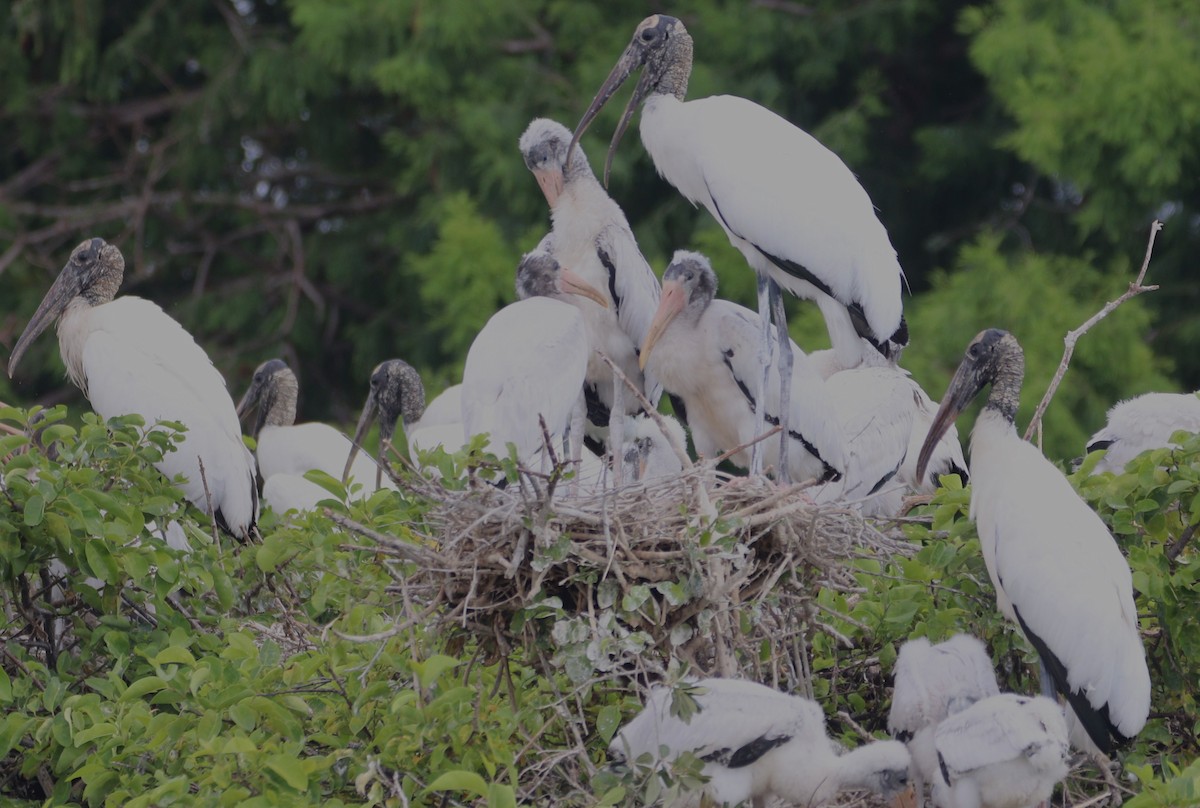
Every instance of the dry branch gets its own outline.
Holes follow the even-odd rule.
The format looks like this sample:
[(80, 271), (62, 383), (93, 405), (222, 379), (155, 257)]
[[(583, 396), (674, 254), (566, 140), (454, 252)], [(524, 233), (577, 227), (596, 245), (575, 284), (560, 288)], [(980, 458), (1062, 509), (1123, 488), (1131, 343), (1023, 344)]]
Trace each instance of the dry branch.
[(1152, 224), (1144, 257), (1138, 276), (1120, 297), (1107, 303), (1103, 308), (1077, 328), (1068, 332), (1064, 339), (1064, 352), (1057, 370), (1035, 412), (1024, 435), (1024, 440), (1029, 440), (1036, 430), (1038, 447), (1042, 447), (1042, 419), (1048, 406), (1066, 373), (1077, 342), (1085, 334), (1095, 325), (1126, 301), (1140, 294), (1159, 289), (1157, 285), (1143, 285), (1151, 257), (1156, 236), (1163, 224), (1156, 219)]

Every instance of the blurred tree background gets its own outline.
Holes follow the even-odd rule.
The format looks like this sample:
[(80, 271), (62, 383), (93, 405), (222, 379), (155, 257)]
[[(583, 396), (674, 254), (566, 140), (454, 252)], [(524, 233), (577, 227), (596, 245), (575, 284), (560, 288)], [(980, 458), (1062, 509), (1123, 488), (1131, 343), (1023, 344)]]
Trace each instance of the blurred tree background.
[[(669, 2), (534, 0), (11, 0), (0, 19), (1, 126), (0, 152), (0, 345), (10, 348), (75, 243), (97, 234), (119, 245), (128, 259), (124, 292), (154, 299), (196, 335), (238, 395), (258, 362), (279, 355), (298, 369), (302, 384), (301, 418), (348, 421), (361, 402), (371, 366), (400, 355), (420, 368), (432, 393), (455, 380), (473, 335), (495, 309), (511, 299), (515, 262), (549, 227), (546, 206), (515, 145), (531, 118), (546, 115), (573, 126), (642, 17), (659, 10), (682, 17), (697, 43), (691, 97), (730, 92), (761, 102), (818, 136), (857, 172), (878, 207), (907, 272), (913, 341), (904, 362), (937, 398), (970, 337), (988, 325), (1014, 330), (1028, 353), (1027, 419), (1058, 361), (1062, 335), (1123, 290), (1140, 263), (1151, 220), (1165, 220), (1148, 280), (1164, 289), (1128, 303), (1084, 338), (1046, 424), (1049, 454), (1075, 456), (1114, 400), (1150, 390), (1200, 388), (1200, 279), (1193, 270), (1200, 251), (1200, 19), (1191, 0), (995, 1), (975, 5), (949, 0), (764, 0)], [(713, 256), (726, 296), (749, 301), (753, 277), (713, 222), (661, 180), (635, 137), (616, 156), (610, 191), (625, 210), (652, 265), (660, 272), (675, 248), (698, 248)], [(14, 382), (0, 381), (0, 398), (19, 404), (73, 400), (52, 337), (43, 337)], [(825, 337), (812, 305), (794, 301), (794, 332), (806, 348), (822, 347)], [(583, 143), (598, 167), (620, 109), (612, 104)]]

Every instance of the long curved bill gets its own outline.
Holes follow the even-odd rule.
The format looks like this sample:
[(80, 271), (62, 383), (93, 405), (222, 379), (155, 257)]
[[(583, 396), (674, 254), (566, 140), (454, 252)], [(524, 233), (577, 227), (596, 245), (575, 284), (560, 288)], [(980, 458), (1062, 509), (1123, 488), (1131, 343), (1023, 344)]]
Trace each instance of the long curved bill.
[(342, 476), (343, 486), (347, 483), (352, 465), (361, 447), (361, 443), (375, 416), (378, 408), (373, 389), (365, 403), (356, 427), (352, 442), (352, 446), (346, 462)]
[(8, 376), (12, 378), (19, 361), (30, 345), (65, 309), (70, 301), (81, 292), (82, 284), (79, 274), (70, 270), (72, 265), (68, 264), (59, 275), (44, 297), (36, 311), (17, 341), (11, 353), (7, 368)]
[(252, 409), (257, 406), (257, 414), (252, 427), (251, 435), (256, 440), (264, 425), (271, 406), (270, 397), (263, 401), (264, 384), (254, 380), (237, 405), (236, 410), (237, 418), (242, 419)]
[(946, 391), (939, 408), (931, 424), (929, 432), (921, 448), (916, 471), (916, 479), (924, 480), (928, 464), (939, 441), (962, 411), (967, 407), (984, 386), (978, 373), (976, 364), (965, 358), (958, 368)]
[(639, 367), (644, 370), (652, 350), (673, 319), (682, 311), (686, 304), (686, 293), (682, 285), (677, 281), (667, 281), (662, 284), (662, 290), (659, 306), (655, 313), (653, 320), (639, 350)]
[[(584, 114), (575, 128), (573, 137), (568, 149), (566, 165), (569, 167), (574, 152), (574, 148), (590, 124), (604, 106), (635, 70), (644, 64), (645, 52), (634, 39), (627, 47), (598, 91), (591, 104)], [(613, 154), (638, 104), (642, 101), (649, 89), (651, 82), (644, 73), (627, 105), (620, 124), (614, 133), (605, 163), (604, 182), (607, 187)]]
[(609, 308), (608, 299), (598, 290), (570, 269), (562, 267), (559, 276), (559, 288), (562, 293), (579, 295), (595, 302), (603, 308)]

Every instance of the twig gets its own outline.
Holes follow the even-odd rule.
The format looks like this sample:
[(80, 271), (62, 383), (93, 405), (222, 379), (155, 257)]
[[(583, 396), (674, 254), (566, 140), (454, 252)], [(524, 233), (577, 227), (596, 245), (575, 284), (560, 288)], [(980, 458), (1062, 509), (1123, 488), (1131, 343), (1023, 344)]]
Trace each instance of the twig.
[(1064, 352), (1058, 368), (1035, 412), (1024, 435), (1024, 439), (1028, 441), (1036, 431), (1038, 438), (1037, 442), (1040, 450), (1042, 443), (1042, 418), (1050, 402), (1053, 398), (1068, 368), (1077, 341), (1097, 323), (1126, 301), (1142, 293), (1157, 290), (1159, 285), (1142, 285), (1148, 268), (1157, 234), (1162, 227), (1162, 223), (1156, 219), (1152, 224), (1143, 261), (1137, 277), (1120, 297), (1107, 303), (1103, 308), (1076, 329), (1068, 332), (1064, 339)]
[(1197, 525), (1188, 525), (1180, 535), (1167, 549), (1165, 555), (1169, 561), (1174, 561), (1180, 554), (1187, 545), (1193, 536), (1196, 530)]

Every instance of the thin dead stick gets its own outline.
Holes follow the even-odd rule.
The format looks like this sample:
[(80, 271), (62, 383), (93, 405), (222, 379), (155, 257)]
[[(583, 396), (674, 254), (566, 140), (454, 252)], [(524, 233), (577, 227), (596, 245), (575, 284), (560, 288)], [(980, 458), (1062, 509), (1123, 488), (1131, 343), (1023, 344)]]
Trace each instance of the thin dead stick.
[(614, 376), (622, 382), (635, 396), (647, 414), (653, 419), (681, 462), (684, 469), (690, 468), (694, 463), (686, 453), (686, 446), (679, 445), (676, 437), (667, 426), (665, 419), (649, 401), (642, 391), (637, 388), (614, 362), (605, 353), (599, 353), (601, 359), (612, 369)]
[(1068, 332), (1064, 338), (1064, 352), (1058, 368), (1036, 410), (1023, 438), (1028, 441), (1036, 430), (1038, 448), (1042, 447), (1042, 419), (1047, 408), (1054, 396), (1069, 366), (1077, 341), (1097, 323), (1106, 317), (1124, 302), (1142, 293), (1157, 290), (1159, 285), (1143, 285), (1151, 257), (1157, 233), (1162, 229), (1162, 223), (1156, 220), (1152, 223), (1144, 258), (1138, 276), (1120, 297), (1107, 303), (1103, 308), (1076, 329)]

